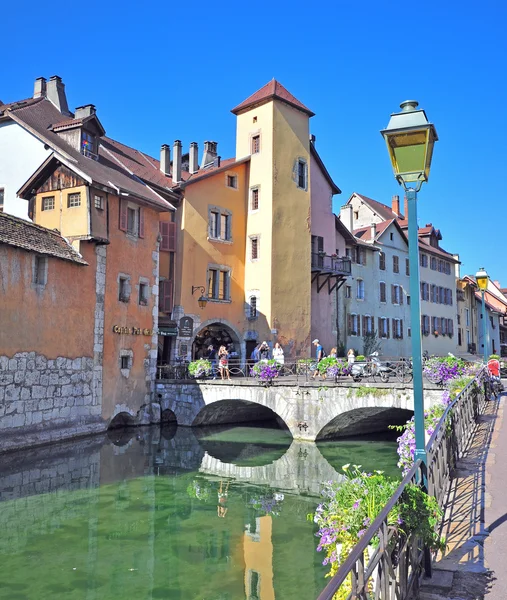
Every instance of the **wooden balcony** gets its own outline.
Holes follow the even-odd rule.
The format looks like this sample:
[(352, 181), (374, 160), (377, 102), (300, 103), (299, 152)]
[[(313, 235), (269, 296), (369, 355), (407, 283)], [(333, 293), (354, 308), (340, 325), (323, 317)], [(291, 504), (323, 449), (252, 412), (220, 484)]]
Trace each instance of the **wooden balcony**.
[(351, 260), (347, 257), (337, 257), (331, 256), (321, 253), (311, 253), (311, 261), (312, 283), (316, 280), (317, 290), (319, 294), (327, 282), (327, 289), (330, 295), (335, 288), (340, 288), (346, 279), (351, 273)]

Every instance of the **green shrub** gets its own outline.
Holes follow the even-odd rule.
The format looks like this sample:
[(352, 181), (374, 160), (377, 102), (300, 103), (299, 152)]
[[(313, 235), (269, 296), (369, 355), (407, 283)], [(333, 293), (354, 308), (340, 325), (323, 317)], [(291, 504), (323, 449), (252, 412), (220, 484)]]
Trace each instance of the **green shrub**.
[(199, 359), (189, 363), (188, 370), (191, 377), (198, 378), (210, 375), (212, 370), (212, 363), (207, 359)]
[(358, 362), (365, 361), (366, 359), (364, 355), (359, 355), (355, 357), (355, 360)]

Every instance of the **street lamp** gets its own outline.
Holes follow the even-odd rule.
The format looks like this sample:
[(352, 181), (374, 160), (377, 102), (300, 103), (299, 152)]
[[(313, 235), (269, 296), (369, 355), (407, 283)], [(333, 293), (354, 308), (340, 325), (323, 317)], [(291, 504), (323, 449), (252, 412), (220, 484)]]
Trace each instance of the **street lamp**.
[(196, 290), (200, 290), (201, 294), (201, 295), (198, 299), (198, 304), (201, 309), (201, 310), (205, 308), (207, 304), (208, 300), (204, 294), (205, 294), (205, 287), (203, 286), (192, 286), (192, 296)]
[[(392, 114), (387, 127), (381, 133), (386, 142), (395, 177), (399, 184), (403, 186), (407, 195), (408, 213), (405, 217), (408, 221), (411, 312), (411, 331), (413, 366), (413, 380), (415, 437), (416, 447), (414, 459), (426, 462), (424, 417), (424, 403), (422, 373), (422, 355), (419, 264), (419, 248), (417, 214), (417, 192), (421, 189), (422, 183), (428, 181), (434, 145), (438, 138), (434, 125), (429, 122), (424, 111), (417, 108), (419, 103), (411, 99), (400, 104), (401, 112)], [(408, 188), (407, 183), (415, 184)]]
[(485, 300), (485, 293), (487, 289), (489, 277), (487, 273), (484, 268), (481, 268), (476, 274), (475, 278), (478, 286), (481, 292), (482, 298), (482, 310), (483, 332), (483, 342), (484, 348), (483, 355), (485, 365), (488, 361), (488, 343), (486, 315)]

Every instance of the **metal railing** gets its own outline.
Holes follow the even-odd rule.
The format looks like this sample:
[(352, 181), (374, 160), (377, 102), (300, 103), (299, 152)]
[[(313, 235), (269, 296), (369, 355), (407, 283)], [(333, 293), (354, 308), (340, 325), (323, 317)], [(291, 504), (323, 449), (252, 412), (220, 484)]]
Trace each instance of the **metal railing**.
[(320, 270), (324, 272), (334, 273), (347, 275), (351, 275), (351, 259), (347, 257), (337, 257), (331, 256), (321, 253), (311, 253), (311, 264), (312, 270)]
[[(405, 491), (406, 486), (413, 483), (420, 485), (427, 481), (426, 490), (436, 498), (441, 507), (453, 468), (469, 444), (480, 409), (481, 398), (487, 397), (488, 380), (484, 368), (466, 387), (446, 410), (427, 445), (427, 467), (419, 459), (407, 474), (388, 503), (352, 550), (347, 558), (318, 597), (318, 600), (332, 600), (342, 584), (348, 580), (351, 590), (346, 600), (407, 600), (418, 590), (423, 573), (431, 574), (431, 556), (416, 535), (403, 536), (396, 528), (388, 525), (388, 516)], [(374, 538), (379, 538), (379, 544), (367, 559), (368, 552)]]

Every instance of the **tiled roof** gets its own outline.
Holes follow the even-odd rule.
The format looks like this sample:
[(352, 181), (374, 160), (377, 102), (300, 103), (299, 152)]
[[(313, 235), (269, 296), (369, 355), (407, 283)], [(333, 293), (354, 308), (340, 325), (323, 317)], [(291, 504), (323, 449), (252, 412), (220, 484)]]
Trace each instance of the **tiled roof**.
[(261, 105), (273, 99), (278, 99), (304, 112), (310, 116), (314, 116), (314, 113), (310, 110), (296, 98), (283, 86), (279, 82), (273, 79), (271, 81), (238, 105), (230, 111), (234, 114), (238, 114), (246, 110), (251, 107)]
[(112, 189), (119, 189), (147, 202), (156, 207), (163, 210), (169, 210), (173, 207), (163, 198), (145, 183), (141, 179), (134, 171), (129, 169), (122, 163), (106, 153), (99, 153), (99, 161), (86, 157), (72, 147), (61, 137), (50, 129), (53, 125), (61, 121), (61, 114), (51, 102), (43, 99), (19, 108), (15, 108), (9, 111), (10, 117), (50, 146), (56, 153), (66, 159), (69, 168), (73, 167), (85, 174), (94, 182)]
[(82, 257), (59, 233), (5, 213), (0, 213), (0, 244), (4, 244), (23, 249), (30, 252), (54, 257), (84, 265), (88, 264)]
[(211, 165), (200, 170), (196, 173), (189, 176), (187, 180), (181, 184), (183, 188), (191, 184), (204, 178), (227, 170), (231, 168), (249, 161), (251, 156), (247, 156), (247, 157), (237, 160), (233, 158), (222, 160), (220, 162), (220, 167)]
[(43, 97), (37, 98), (29, 98), (17, 101), (11, 103), (3, 104), (0, 100), (0, 117), (4, 113), (9, 110), (18, 108), (34, 104), (43, 100)]
[(334, 215), (335, 217), (335, 229), (339, 232), (346, 242), (353, 244), (357, 244), (359, 241), (347, 228), (342, 222), (338, 215)]

